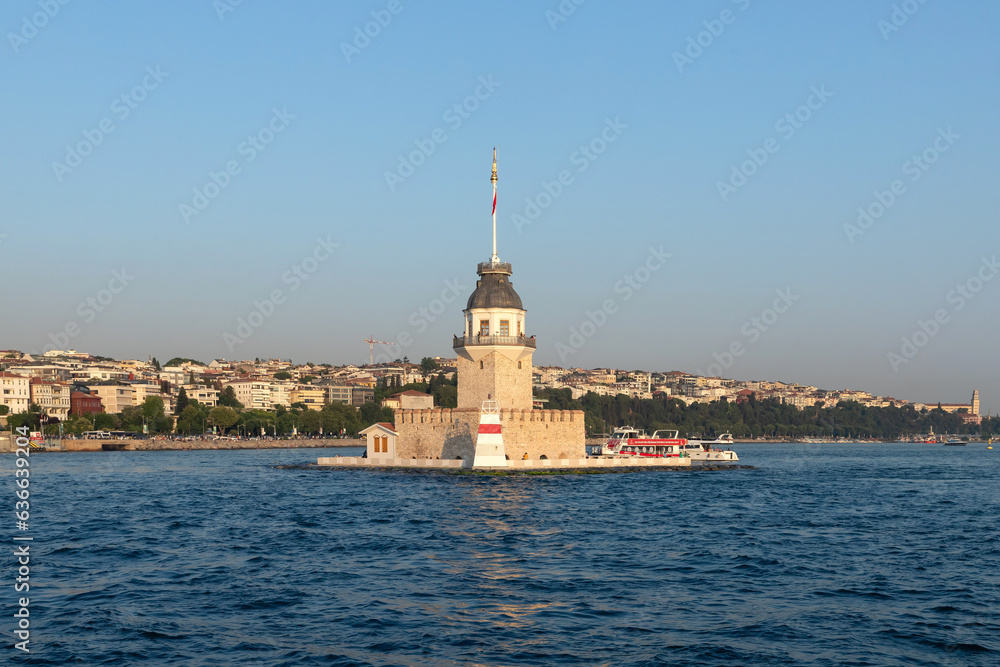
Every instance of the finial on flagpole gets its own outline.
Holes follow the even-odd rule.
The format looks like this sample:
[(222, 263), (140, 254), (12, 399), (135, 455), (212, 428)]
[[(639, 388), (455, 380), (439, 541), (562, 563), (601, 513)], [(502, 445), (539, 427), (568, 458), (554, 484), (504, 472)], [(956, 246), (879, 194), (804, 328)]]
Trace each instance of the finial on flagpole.
[(496, 149), (494, 146), (493, 155), (493, 161), (491, 181), (495, 186), (498, 180), (497, 171), (497, 164)]

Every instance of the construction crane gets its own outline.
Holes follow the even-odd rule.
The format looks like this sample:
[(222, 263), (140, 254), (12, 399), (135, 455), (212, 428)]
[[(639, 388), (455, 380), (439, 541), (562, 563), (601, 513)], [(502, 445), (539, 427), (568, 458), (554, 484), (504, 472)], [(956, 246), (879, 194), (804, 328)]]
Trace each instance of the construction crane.
[(390, 345), (391, 343), (384, 341), (376, 340), (370, 335), (369, 339), (364, 339), (364, 342), (368, 343), (370, 348), (370, 365), (374, 365), (374, 344)]

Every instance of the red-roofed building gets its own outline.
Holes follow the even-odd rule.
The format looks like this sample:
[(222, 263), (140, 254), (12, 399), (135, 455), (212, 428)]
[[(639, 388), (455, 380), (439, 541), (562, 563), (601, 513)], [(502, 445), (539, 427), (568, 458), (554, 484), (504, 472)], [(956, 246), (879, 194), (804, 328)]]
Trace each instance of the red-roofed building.
[(102, 401), (100, 397), (91, 393), (77, 391), (73, 391), (70, 395), (71, 407), (70, 412), (74, 415), (103, 413), (104, 409)]

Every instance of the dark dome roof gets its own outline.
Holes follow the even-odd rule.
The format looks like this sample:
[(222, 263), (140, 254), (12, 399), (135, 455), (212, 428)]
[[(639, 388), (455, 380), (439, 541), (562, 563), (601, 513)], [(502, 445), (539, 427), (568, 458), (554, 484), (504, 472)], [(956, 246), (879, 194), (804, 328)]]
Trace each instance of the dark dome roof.
[(512, 286), (509, 279), (509, 274), (499, 273), (483, 273), (474, 291), (468, 299), (467, 309), (480, 308), (511, 308), (523, 310), (521, 299)]

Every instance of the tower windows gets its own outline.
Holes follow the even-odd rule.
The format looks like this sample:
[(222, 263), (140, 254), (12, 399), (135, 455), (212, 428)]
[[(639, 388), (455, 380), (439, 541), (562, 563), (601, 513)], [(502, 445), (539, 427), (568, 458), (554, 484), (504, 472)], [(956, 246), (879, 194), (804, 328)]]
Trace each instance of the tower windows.
[(480, 369), (483, 369), (484, 367), (484, 363), (481, 359), (480, 364)]
[(509, 320), (500, 320), (499, 326), (499, 330), (498, 334), (501, 336), (510, 336), (509, 325)]
[(517, 322), (517, 335), (519, 338), (522, 334), (521, 329), (521, 322), (519, 319)]
[(479, 336), (489, 336), (489, 320), (480, 320), (480, 325)]
[(520, 369), (522, 368), (522, 363), (523, 362), (519, 361), (517, 363), (517, 368)]

